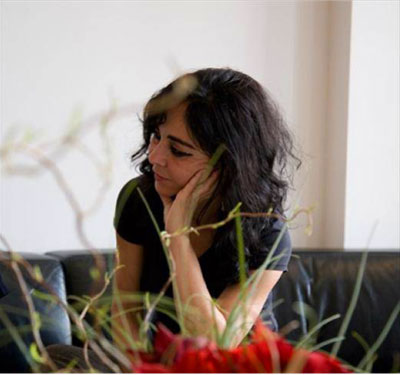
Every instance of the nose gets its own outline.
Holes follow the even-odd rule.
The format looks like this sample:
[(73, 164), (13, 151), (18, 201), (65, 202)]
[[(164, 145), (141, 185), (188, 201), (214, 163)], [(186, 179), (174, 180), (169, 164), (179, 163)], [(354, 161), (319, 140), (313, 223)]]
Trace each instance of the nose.
[(167, 163), (167, 156), (164, 144), (161, 141), (157, 143), (159, 144), (150, 144), (148, 150), (148, 159), (151, 165), (158, 165), (162, 167), (165, 167)]

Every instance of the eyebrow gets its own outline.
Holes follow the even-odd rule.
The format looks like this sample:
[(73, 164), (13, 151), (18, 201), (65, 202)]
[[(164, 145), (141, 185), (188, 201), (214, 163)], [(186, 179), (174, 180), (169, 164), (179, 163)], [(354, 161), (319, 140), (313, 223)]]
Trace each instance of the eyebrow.
[(173, 141), (183, 145), (194, 150), (196, 150), (194, 146), (189, 143), (186, 142), (182, 140), (181, 139), (171, 135), (168, 135), (167, 138)]

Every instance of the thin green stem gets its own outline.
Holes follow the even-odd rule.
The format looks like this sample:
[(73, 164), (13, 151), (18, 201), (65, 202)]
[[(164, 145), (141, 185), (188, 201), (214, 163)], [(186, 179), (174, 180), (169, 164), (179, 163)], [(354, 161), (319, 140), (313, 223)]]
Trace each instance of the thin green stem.
[[(356, 282), (348, 309), (346, 313), (341, 326), (339, 330), (338, 337), (345, 336), (345, 334), (347, 329), (355, 308), (360, 293), (362, 282), (363, 277), (365, 270), (368, 256), (368, 252), (364, 251), (362, 255), (361, 261), (356, 280)], [(336, 357), (343, 341), (339, 341), (334, 344), (331, 353), (331, 355)]]
[(332, 316), (325, 319), (317, 324), (301, 339), (296, 346), (296, 348), (299, 348), (305, 345), (311, 338), (314, 333), (318, 332), (320, 328), (334, 320), (340, 318), (340, 314), (336, 314)]
[(235, 218), (236, 230), (237, 246), (238, 250), (239, 270), (239, 275), (240, 285), (242, 288), (246, 280), (246, 270), (245, 259), (244, 242), (242, 229), (241, 220), (240, 216), (239, 216)]
[(368, 361), (370, 361), (375, 352), (376, 352), (385, 339), (389, 332), (392, 326), (400, 312), (400, 301), (395, 307), (380, 334), (375, 342), (368, 351), (364, 357), (360, 362), (358, 365), (359, 368), (363, 368)]
[[(236, 300), (233, 306), (234, 306), (227, 320), (225, 329), (221, 341), (224, 348), (229, 346), (234, 334), (232, 327), (238, 315), (240, 309), (241, 303), (246, 303), (249, 297), (249, 296), (253, 295), (256, 288), (262, 275), (262, 273), (271, 262), (274, 254), (287, 228), (287, 224), (285, 223), (282, 228), (274, 243), (269, 252), (267, 257), (261, 265), (246, 281), (240, 291), (239, 295)], [(248, 294), (247, 289), (252, 282), (253, 284)], [(279, 258), (285, 254), (281, 254), (275, 258), (279, 259)]]
[(0, 319), (3, 323), (15, 342), (19, 349), (24, 355), (25, 359), (27, 360), (33, 371), (33, 372), (37, 373), (41, 371), (39, 371), (39, 367), (36, 363), (32, 358), (30, 354), (29, 350), (22, 339), (16, 328), (13, 324), (9, 319), (7, 314), (3, 312), (5, 311), (0, 307)]
[(324, 341), (315, 345), (312, 348), (308, 349), (312, 352), (316, 351), (323, 347), (336, 342), (338, 341), (342, 341), (346, 338), (343, 336), (341, 337), (335, 337)]
[(366, 354), (368, 352), (370, 348), (367, 342), (366, 341), (358, 332), (354, 331), (350, 333), (352, 334), (352, 335), (358, 342), (363, 348)]
[(160, 239), (161, 244), (164, 252), (165, 257), (166, 257), (170, 273), (170, 277), (172, 281), (173, 290), (175, 298), (180, 328), (182, 333), (184, 334), (186, 333), (184, 321), (184, 317), (182, 313), (183, 309), (182, 304), (176, 282), (174, 266), (169, 252), (167, 244), (163, 241), (163, 237), (156, 219), (144, 195), (139, 187), (137, 189), (140, 196), (145, 206)]

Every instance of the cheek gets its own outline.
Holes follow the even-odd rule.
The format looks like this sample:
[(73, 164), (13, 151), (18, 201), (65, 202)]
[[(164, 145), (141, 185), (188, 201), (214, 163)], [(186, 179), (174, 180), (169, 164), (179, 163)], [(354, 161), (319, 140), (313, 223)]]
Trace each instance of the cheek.
[(207, 162), (195, 162), (197, 163), (192, 163), (184, 165), (177, 166), (176, 172), (176, 176), (175, 181), (180, 188), (183, 188), (197, 172), (206, 168), (207, 164)]
[(182, 189), (188, 182), (192, 176), (193, 175), (192, 171), (183, 165), (182, 165), (177, 164), (173, 169), (171, 168), (169, 172), (170, 172), (170, 176), (171, 178), (179, 189)]

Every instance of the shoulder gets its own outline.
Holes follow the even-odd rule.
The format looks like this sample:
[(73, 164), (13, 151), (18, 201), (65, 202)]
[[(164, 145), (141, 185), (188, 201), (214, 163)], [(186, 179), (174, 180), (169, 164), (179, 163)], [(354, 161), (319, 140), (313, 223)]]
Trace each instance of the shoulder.
[(262, 232), (262, 240), (264, 244), (271, 247), (275, 245), (279, 249), (287, 248), (291, 249), (292, 247), (291, 240), (287, 224), (281, 219), (277, 219), (275, 218), (271, 220), (269, 224), (265, 226)]
[[(134, 208), (145, 207), (144, 201), (146, 201), (152, 206), (161, 202), (157, 193), (155, 190), (154, 185), (150, 183), (146, 180), (145, 176), (142, 175), (137, 177), (133, 178), (124, 184), (119, 193), (117, 199), (116, 206), (116, 211), (122, 211), (130, 208), (134, 205)], [(118, 216), (118, 212), (116, 212), (116, 217)]]
[(114, 227), (120, 236), (131, 242), (138, 243), (137, 240), (143, 230), (151, 225), (150, 212), (156, 217), (157, 221), (162, 220), (162, 203), (153, 185), (148, 183), (143, 176), (139, 176), (130, 180), (123, 186), (118, 195), (115, 209), (114, 222)]
[(269, 259), (266, 268), (270, 269), (286, 271), (292, 252), (292, 244), (287, 224), (281, 219), (274, 218), (266, 221), (260, 232), (260, 236), (259, 247), (251, 252), (249, 263), (249, 268), (252, 269), (258, 268), (267, 258)]
[(117, 229), (122, 215), (128, 211), (134, 210), (138, 205), (140, 201), (138, 192), (137, 188), (141, 181), (141, 176), (129, 180), (129, 181), (123, 186), (118, 195), (115, 210), (114, 221), (114, 225)]

